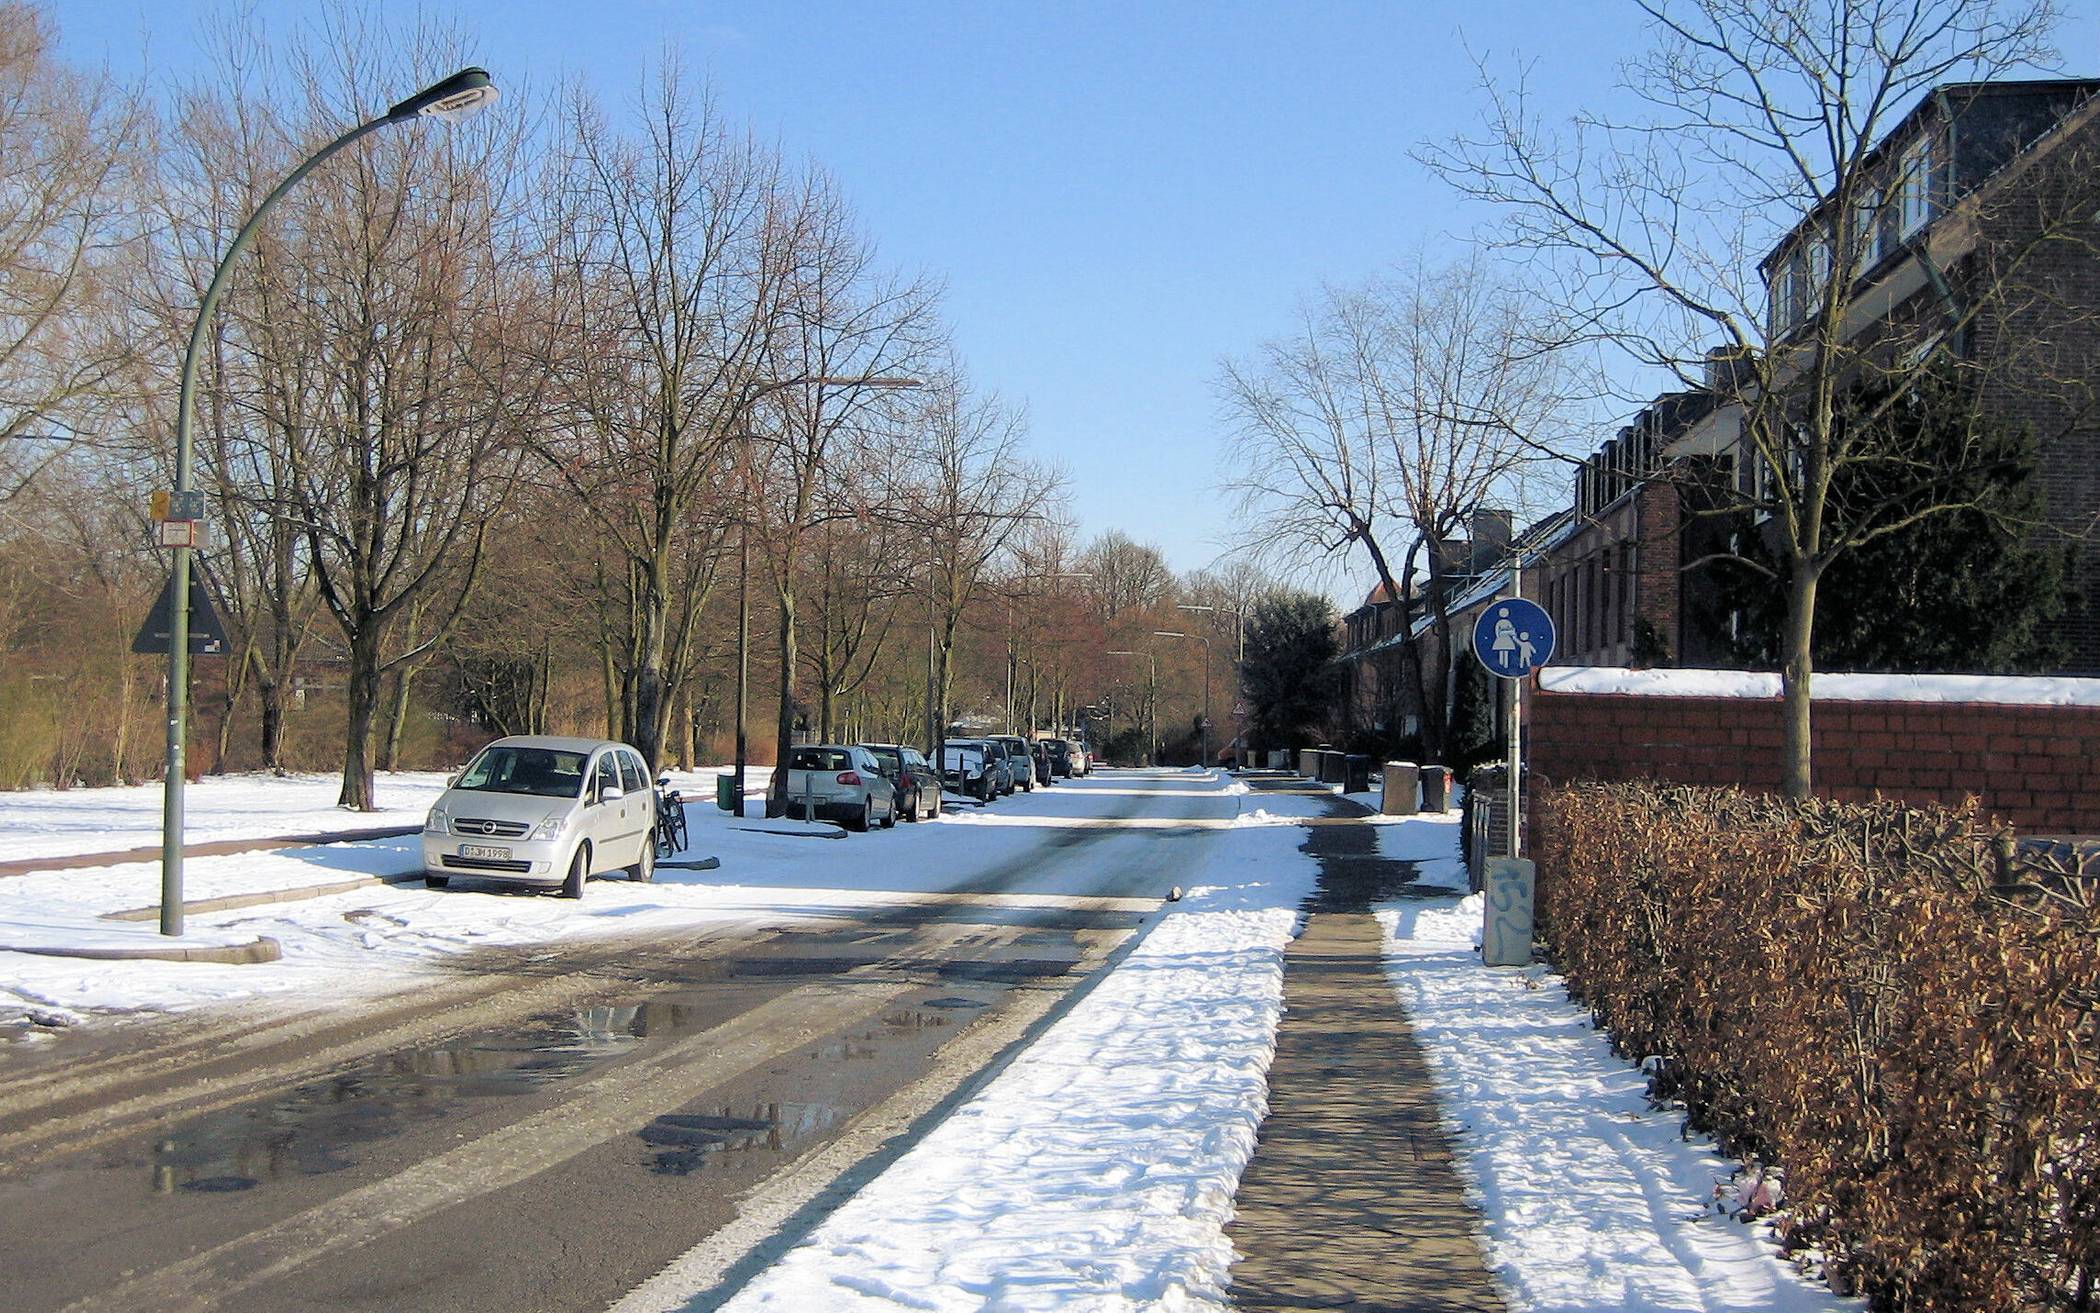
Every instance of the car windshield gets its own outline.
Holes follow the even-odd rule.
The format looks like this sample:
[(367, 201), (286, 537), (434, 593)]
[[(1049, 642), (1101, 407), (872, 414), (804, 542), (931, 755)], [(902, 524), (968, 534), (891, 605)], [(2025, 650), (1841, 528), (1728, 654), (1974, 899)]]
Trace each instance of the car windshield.
[(794, 750), (790, 760), (790, 770), (844, 771), (852, 768), (853, 764), (849, 753), (843, 750), (826, 748), (803, 748)]
[(568, 798), (579, 796), (583, 784), (586, 753), (537, 747), (499, 745), (488, 748), (472, 762), (453, 787), (464, 790)]

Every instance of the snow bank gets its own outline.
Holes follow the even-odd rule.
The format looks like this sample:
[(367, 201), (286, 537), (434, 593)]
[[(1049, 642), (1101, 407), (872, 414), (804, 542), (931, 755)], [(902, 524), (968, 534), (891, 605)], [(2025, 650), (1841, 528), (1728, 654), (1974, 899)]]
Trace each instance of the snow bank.
[[(1223, 832), (1190, 876), (1196, 888), (1159, 921), (1125, 960), (993, 1082), (734, 1298), (728, 1310), (912, 1310), (1225, 1309), (1230, 1247), (1222, 1232), (1266, 1106), (1266, 1077), (1281, 1008), (1283, 953), (1318, 867), (1299, 851), (1301, 827), (1257, 825)], [(1301, 801), (1269, 795), (1268, 806)]]
[(1390, 860), (1416, 862), (1418, 887), (1465, 890), (1468, 878), (1464, 863), (1459, 854), (1459, 835), (1464, 813), (1455, 810), (1448, 813), (1377, 819), (1374, 828), (1380, 855)]
[[(1812, 679), (1813, 698), (1818, 701), (1876, 701), (2058, 706), (2100, 706), (2100, 678), (1932, 674), (1900, 675), (1818, 673)], [(1540, 672), (1540, 687), (1546, 692), (1672, 697), (1753, 698), (1777, 699), (1781, 694), (1779, 675), (1768, 672), (1678, 669), (1632, 669), (1612, 667), (1548, 667)]]
[(1381, 908), (1390, 977), (1428, 1059), (1470, 1194), (1484, 1214), (1489, 1259), (1515, 1313), (1600, 1313), (1628, 1309), (1695, 1313), (1742, 1309), (1787, 1313), (1864, 1308), (1863, 1301), (1841, 1299), (1803, 1277), (1781, 1257), (1767, 1232), (1716, 1212), (1713, 1200), (1736, 1166), (1701, 1141), (1682, 1139), (1679, 1114), (1649, 1108), (1642, 1073), (1613, 1055), (1606, 1039), (1545, 968), (1489, 970), (1479, 962), (1481, 897)]

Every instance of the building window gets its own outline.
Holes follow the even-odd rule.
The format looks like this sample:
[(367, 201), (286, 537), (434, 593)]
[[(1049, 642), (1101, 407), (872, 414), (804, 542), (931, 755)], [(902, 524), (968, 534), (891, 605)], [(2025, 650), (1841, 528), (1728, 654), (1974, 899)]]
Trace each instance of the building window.
[(1638, 605), (1638, 549), (1636, 544), (1629, 542), (1623, 546), (1623, 570), (1626, 582), (1625, 586), (1628, 596), (1625, 610), (1626, 626), (1622, 638), (1630, 644), (1633, 636), (1633, 618)]
[(1933, 208), (1932, 179), (1932, 145), (1930, 137), (1920, 137), (1903, 150), (1899, 166), (1900, 237), (1908, 239), (1931, 220)]

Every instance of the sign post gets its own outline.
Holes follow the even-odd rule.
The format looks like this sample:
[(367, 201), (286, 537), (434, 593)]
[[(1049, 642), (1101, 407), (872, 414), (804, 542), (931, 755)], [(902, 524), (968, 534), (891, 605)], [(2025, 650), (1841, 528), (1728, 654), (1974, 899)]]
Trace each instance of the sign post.
[(1509, 857), (1521, 856), (1520, 804), (1521, 740), (1521, 704), (1518, 682), (1549, 661), (1558, 641), (1551, 617), (1536, 604), (1517, 596), (1489, 602), (1476, 619), (1472, 639), (1473, 652), (1485, 670), (1507, 684), (1509, 745), (1508, 749)]

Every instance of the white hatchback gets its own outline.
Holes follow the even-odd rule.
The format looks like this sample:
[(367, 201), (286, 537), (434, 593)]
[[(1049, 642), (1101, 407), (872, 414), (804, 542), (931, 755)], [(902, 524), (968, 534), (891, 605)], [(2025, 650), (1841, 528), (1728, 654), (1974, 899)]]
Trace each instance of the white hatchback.
[(421, 839), (426, 882), (431, 888), (444, 888), (455, 875), (548, 887), (559, 886), (563, 897), (580, 898), (588, 877), (620, 869), (637, 882), (652, 879), (655, 865), (655, 799), (645, 764), (636, 749), (618, 742), (549, 736), (520, 736), (501, 739), (484, 747), (454, 779), (430, 811)]

